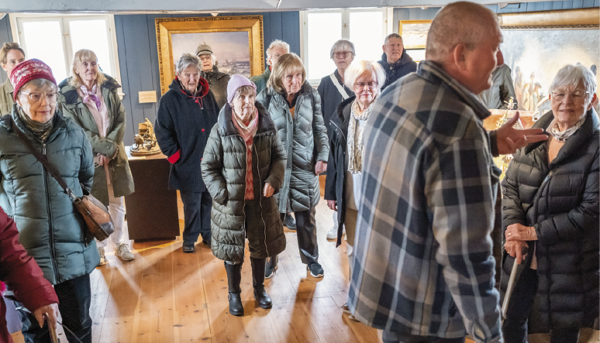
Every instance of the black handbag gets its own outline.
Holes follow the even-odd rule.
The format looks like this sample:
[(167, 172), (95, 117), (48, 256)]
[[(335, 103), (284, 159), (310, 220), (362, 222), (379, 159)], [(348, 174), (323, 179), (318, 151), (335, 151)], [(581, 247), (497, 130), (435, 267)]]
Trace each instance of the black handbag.
[(102, 241), (109, 237), (114, 231), (114, 226), (107, 207), (98, 200), (82, 185), (81, 186), (84, 195), (81, 197), (76, 197), (66, 183), (52, 164), (34, 147), (32, 143), (16, 125), (13, 119), (11, 118), (12, 127), (19, 137), (27, 146), (33, 154), (59, 184), (70, 197), (77, 211), (82, 215), (87, 227), (89, 231), (97, 240)]

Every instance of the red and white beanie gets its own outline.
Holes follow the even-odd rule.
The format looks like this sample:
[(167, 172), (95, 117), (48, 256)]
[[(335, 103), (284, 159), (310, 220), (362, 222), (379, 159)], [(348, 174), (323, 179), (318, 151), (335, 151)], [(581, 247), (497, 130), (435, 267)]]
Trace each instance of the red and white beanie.
[(16, 66), (12, 71), (10, 76), (10, 80), (15, 89), (13, 94), (15, 102), (20, 88), (24, 86), (29, 81), (40, 78), (49, 80), (56, 84), (56, 80), (53, 76), (51, 68), (46, 64), (40, 60), (36, 59), (30, 59)]

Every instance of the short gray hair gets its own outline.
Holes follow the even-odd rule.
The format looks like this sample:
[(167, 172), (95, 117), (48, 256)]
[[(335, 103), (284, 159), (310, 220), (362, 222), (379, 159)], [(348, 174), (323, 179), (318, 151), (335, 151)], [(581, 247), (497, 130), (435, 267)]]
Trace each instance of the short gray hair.
[(594, 93), (596, 93), (597, 84), (594, 75), (591, 70), (580, 63), (575, 64), (577, 65), (567, 65), (561, 68), (551, 83), (549, 91), (551, 92), (558, 87), (569, 86), (576, 86), (582, 81), (587, 93), (585, 97), (586, 101), (591, 100)]
[(271, 53), (274, 47), (279, 47), (285, 50), (285, 53), (289, 53), (290, 52), (290, 48), (289, 44), (281, 40), (277, 39), (270, 43), (270, 44), (266, 52), (267, 59), (269, 59), (271, 57)]
[[(496, 14), (485, 6), (469, 2), (462, 1), (449, 4), (442, 8), (435, 17), (432, 23), (428, 33), (426, 45), (426, 59), (443, 63), (458, 44), (464, 44), (468, 50), (473, 50), (478, 45), (490, 36), (492, 23), (495, 24), (499, 34), (500, 30)], [(493, 17), (493, 21), (489, 20)]]
[(199, 71), (202, 70), (199, 58), (189, 53), (183, 53), (178, 61), (177, 60), (176, 67), (176, 72), (180, 74), (184, 70), (189, 67), (192, 66), (196, 67)]
[(399, 39), (403, 41), (403, 39), (399, 34), (395, 33), (392, 33), (387, 36), (386, 37), (384, 41), (384, 45), (385, 43), (386, 45), (391, 38), (395, 38)]
[(22, 90), (26, 89), (28, 86), (32, 86), (38, 90), (46, 90), (44, 91), (50, 90), (56, 92), (58, 92), (58, 86), (53, 82), (49, 80), (42, 78), (38, 78), (27, 82), (21, 87), (19, 89), (17, 96), (18, 98), (20, 95)]
[(337, 51), (351, 51), (354, 56), (356, 55), (355, 50), (354, 44), (349, 40), (345, 39), (341, 39), (337, 41), (333, 44), (333, 45), (330, 52), (330, 58), (333, 58), (334, 52)]
[(352, 63), (346, 70), (344, 76), (344, 83), (348, 88), (353, 89), (356, 79), (366, 71), (370, 71), (375, 74), (378, 85), (377, 86), (378, 92), (384, 84), (386, 80), (386, 75), (384, 70), (382, 66), (378, 63), (374, 61), (364, 60), (360, 60)]

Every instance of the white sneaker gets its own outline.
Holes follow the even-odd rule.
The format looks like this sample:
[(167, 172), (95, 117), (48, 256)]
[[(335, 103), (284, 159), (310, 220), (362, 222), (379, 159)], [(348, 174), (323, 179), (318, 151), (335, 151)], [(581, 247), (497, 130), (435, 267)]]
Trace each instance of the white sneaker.
[(135, 257), (131, 252), (128, 245), (124, 243), (120, 244), (119, 243), (115, 252), (115, 255), (122, 259), (124, 261), (130, 261), (135, 259)]
[(98, 250), (100, 257), (100, 263), (99, 261), (98, 266), (103, 266), (107, 264), (108, 262), (105, 255), (105, 249), (103, 248), (98, 248)]
[[(326, 238), (329, 240), (337, 240), (337, 236), (338, 230), (337, 226), (334, 226), (333, 228), (328, 231)], [(346, 233), (345, 228), (343, 230), (343, 235)]]

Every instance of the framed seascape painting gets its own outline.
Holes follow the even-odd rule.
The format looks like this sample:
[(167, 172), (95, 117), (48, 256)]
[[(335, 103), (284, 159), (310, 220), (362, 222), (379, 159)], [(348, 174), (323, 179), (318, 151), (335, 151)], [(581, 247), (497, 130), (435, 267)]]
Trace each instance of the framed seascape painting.
[(207, 17), (173, 18), (159, 18), (155, 19), (156, 26), (158, 54), (162, 95), (168, 90), (168, 86), (175, 77), (175, 63), (183, 53), (195, 54), (196, 48), (202, 44), (208, 44), (211, 48), (215, 57), (215, 64), (221, 72), (229, 74), (239, 74), (250, 77), (264, 72), (263, 20), (261, 15), (251, 15), (249, 16)]
[(596, 81), (600, 82), (597, 70), (600, 63), (600, 14), (598, 9), (586, 9), (551, 11), (510, 14), (500, 14), (499, 19), (503, 36), (503, 42), (500, 47), (504, 57), (505, 64), (510, 67), (519, 110), (532, 111), (538, 111), (540, 115), (549, 109), (548, 93), (551, 82), (559, 69), (568, 64), (575, 64), (579, 63), (591, 69), (596, 75)]
[(403, 44), (405, 49), (425, 49), (426, 45), (427, 35), (429, 29), (431, 25), (432, 20), (401, 20), (398, 27), (399, 35), (402, 36)]

